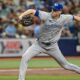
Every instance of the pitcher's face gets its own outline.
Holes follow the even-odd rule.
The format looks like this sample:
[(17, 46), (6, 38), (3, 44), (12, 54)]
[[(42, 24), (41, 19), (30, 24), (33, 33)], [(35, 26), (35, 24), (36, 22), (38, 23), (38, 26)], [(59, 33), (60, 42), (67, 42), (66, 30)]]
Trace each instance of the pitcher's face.
[(52, 11), (52, 15), (51, 13), (52, 17), (57, 17), (61, 15), (62, 11)]

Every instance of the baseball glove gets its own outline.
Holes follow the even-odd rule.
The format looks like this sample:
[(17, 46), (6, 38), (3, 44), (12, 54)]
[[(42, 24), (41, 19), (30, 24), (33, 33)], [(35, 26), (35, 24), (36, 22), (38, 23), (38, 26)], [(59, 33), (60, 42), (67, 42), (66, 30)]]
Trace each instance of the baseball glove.
[(32, 17), (33, 16), (27, 15), (23, 17), (22, 18), (20, 21), (20, 23), (24, 26), (29, 26), (33, 24), (34, 24), (34, 18)]

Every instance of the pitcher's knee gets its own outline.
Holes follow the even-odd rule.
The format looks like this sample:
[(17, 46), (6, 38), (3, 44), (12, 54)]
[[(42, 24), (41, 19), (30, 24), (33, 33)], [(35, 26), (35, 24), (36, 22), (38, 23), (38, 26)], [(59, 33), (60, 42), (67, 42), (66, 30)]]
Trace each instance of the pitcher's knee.
[(29, 60), (29, 58), (24, 55), (22, 55), (22, 61), (28, 62)]

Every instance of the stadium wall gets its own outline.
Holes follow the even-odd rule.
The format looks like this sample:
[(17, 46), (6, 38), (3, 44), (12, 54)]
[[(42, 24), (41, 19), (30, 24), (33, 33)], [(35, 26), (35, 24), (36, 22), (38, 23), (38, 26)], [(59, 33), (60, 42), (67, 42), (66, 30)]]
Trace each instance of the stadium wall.
[[(33, 42), (35, 42), (36, 39), (32, 38), (28, 39), (0, 39), (0, 57), (18, 57), (22, 55), (28, 48), (29, 47), (31, 46)], [(61, 40), (60, 38), (59, 45), (59, 46), (63, 54), (63, 55), (68, 56), (79, 56), (80, 54), (79, 52), (77, 52), (76, 48), (78, 44), (77, 38), (62, 38)], [(43, 53), (36, 56), (49, 56)]]

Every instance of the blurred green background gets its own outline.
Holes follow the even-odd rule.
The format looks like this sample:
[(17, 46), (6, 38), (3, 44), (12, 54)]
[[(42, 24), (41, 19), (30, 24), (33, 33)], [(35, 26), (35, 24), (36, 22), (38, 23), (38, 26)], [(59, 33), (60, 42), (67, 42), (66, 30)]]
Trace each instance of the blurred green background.
[[(29, 68), (46, 68), (44, 67), (49, 68), (55, 68), (60, 67), (56, 61), (54, 59), (50, 58), (44, 58), (46, 59), (42, 58), (40, 59), (34, 59), (30, 60), (29, 64)], [(14, 68), (15, 69), (19, 67), (20, 63), (20, 59), (11, 59), (5, 60), (7, 59), (3, 60), (0, 60), (0, 69), (7, 68), (5, 69), (9, 69)], [(79, 66), (80, 66), (80, 59), (74, 58), (67, 58), (68, 62), (75, 64)]]
[[(29, 68), (56, 68), (60, 67), (54, 59), (50, 58), (44, 58), (46, 59), (42, 58), (39, 58), (41, 59), (34, 58), (36, 59), (32, 59), (29, 63)], [(52, 76), (48, 75), (50, 76), (46, 75), (28, 75), (26, 79), (29, 80), (80, 80), (80, 76), (79, 75), (75, 75), (71, 76), (73, 75), (67, 75), (69, 76), (65, 75), (66, 76), (60, 75), (50, 75)], [(0, 60), (0, 69), (19, 69), (20, 61), (20, 59), (10, 59), (6, 60)], [(18, 80), (18, 76), (7, 76), (3, 75), (5, 76), (0, 76), (0, 80)], [(79, 59), (73, 58), (67, 58), (67, 59), (69, 62), (77, 65), (80, 66), (80, 59), (78, 58)]]

